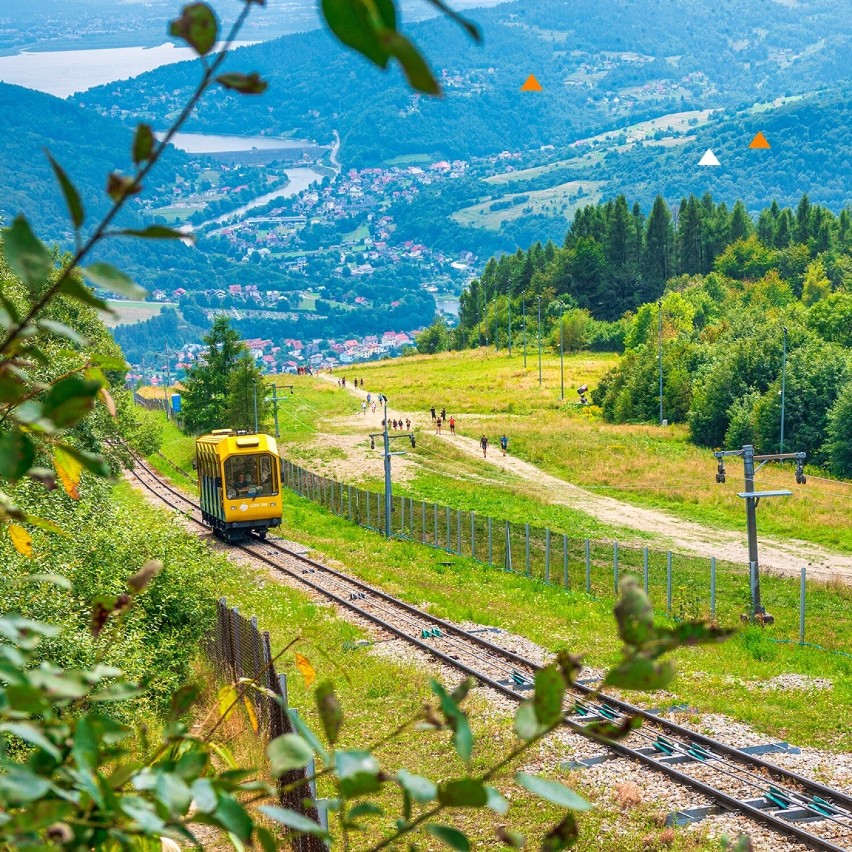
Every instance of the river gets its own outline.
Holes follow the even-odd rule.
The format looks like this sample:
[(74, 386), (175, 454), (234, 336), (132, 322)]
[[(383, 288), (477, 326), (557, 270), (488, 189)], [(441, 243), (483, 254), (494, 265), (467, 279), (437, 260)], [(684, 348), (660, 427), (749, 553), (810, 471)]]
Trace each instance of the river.
[[(301, 148), (315, 144), (304, 140), (279, 137), (255, 136), (237, 136), (200, 133), (185, 133), (181, 132), (174, 135), (171, 143), (177, 148), (190, 154), (205, 154), (257, 150), (277, 150)], [(157, 133), (159, 139), (163, 133)]]

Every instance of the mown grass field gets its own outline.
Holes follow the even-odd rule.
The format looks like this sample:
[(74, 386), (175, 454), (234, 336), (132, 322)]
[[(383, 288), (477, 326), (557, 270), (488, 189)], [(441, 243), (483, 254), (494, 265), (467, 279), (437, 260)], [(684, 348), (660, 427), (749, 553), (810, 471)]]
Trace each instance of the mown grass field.
[[(710, 450), (690, 444), (686, 426), (618, 425), (604, 423), (595, 407), (580, 407), (575, 389), (583, 383), (593, 388), (618, 359), (615, 355), (583, 353), (565, 358), (565, 403), (561, 402), (559, 357), (547, 353), (543, 356), (542, 387), (538, 383), (538, 355), (533, 322), (529, 323), (527, 370), (517, 348), (510, 359), (506, 353), (486, 349), (409, 358), (358, 366), (349, 373), (365, 379), (367, 389), (385, 393), (397, 409), (423, 412), (435, 405), (457, 416), (459, 433), (475, 436), (484, 431), (495, 441), (503, 431), (510, 437), (512, 453), (569, 482), (638, 505), (664, 509), (686, 519), (733, 530), (744, 529), (744, 510), (737, 492), (742, 490), (742, 472), (736, 460), (729, 461), (727, 483), (715, 483), (716, 462)], [(759, 529), (765, 533), (813, 542), (844, 553), (852, 553), (852, 483), (820, 480), (817, 470), (804, 487), (795, 484), (792, 468), (773, 465), (760, 470), (756, 482), (763, 489), (790, 488), (795, 493), (759, 510)]]
[(115, 315), (106, 314), (104, 320), (106, 325), (111, 328), (121, 324), (132, 324), (144, 321), (154, 316), (159, 315), (164, 308), (177, 308), (177, 303), (157, 302), (146, 302), (123, 300), (108, 300), (107, 304)]

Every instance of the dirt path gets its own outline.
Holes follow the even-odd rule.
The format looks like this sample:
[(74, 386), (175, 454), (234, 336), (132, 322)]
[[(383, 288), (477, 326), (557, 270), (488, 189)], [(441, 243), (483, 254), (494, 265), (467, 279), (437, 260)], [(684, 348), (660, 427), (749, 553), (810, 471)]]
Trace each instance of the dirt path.
[[(447, 429), (440, 437), (456, 449), (489, 465), (510, 471), (521, 479), (535, 486), (538, 493), (549, 503), (567, 506), (584, 512), (605, 523), (644, 532), (653, 531), (667, 548), (677, 552), (709, 558), (714, 556), (721, 560), (748, 565), (747, 534), (718, 529), (681, 519), (661, 510), (638, 507), (616, 499), (591, 492), (545, 472), (531, 464), (513, 456), (501, 457), (499, 446), (489, 446), (489, 457), (484, 460), (477, 440), (457, 435), (452, 437)], [(760, 568), (798, 577), (802, 567), (807, 565), (809, 578), (823, 580), (839, 578), (852, 585), (852, 556), (834, 553), (818, 545), (795, 539), (783, 539), (760, 535)], [(410, 413), (388, 408), (389, 418), (409, 418), (414, 426), (431, 428), (431, 421), (428, 415)], [(378, 409), (376, 415), (367, 414), (369, 426), (380, 428), (381, 416)], [(360, 399), (366, 397), (366, 392), (347, 385), (347, 390)], [(320, 375), (326, 381), (337, 382), (334, 375)]]

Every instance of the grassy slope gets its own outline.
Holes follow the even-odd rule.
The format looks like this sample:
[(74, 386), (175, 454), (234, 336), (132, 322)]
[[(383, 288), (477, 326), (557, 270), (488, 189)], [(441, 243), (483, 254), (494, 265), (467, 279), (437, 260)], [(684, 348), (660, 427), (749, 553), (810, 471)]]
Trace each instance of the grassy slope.
[[(608, 603), (580, 593), (570, 593), (409, 542), (390, 541), (335, 517), (311, 503), (285, 491), (282, 535), (302, 542), (366, 580), (447, 618), (497, 626), (524, 635), (552, 651), (562, 647), (588, 652), (587, 662), (595, 667), (611, 664), (619, 654)], [(773, 643), (771, 629), (765, 633), (750, 631), (720, 647), (683, 651), (679, 656), (681, 675), (670, 690), (678, 700), (702, 712), (726, 713), (748, 722), (770, 736), (840, 752), (846, 749), (852, 725), (845, 717), (844, 709), (852, 699), (852, 658), (805, 647)], [(814, 588), (809, 593), (811, 612), (808, 636), (817, 642), (852, 646), (852, 626), (844, 616), (852, 603), (852, 593), (846, 588)], [(763, 690), (765, 682), (776, 675), (790, 672), (832, 679), (832, 689), (803, 691)], [(795, 608), (795, 586), (767, 577), (765, 594), (779, 609), (787, 602), (787, 622)], [(191, 453), (192, 439), (169, 432), (165, 451), (180, 463)], [(335, 407), (338, 396), (331, 387), (311, 399), (321, 407)], [(731, 607), (725, 620), (730, 624), (736, 617), (738, 600), (730, 590)], [(594, 587), (603, 594), (606, 573), (602, 571)], [(677, 593), (688, 598), (689, 588)]]
[[(615, 363), (615, 356), (583, 354), (566, 358), (566, 404), (559, 405), (560, 382), (558, 357), (546, 354), (543, 360), (543, 387), (538, 386), (536, 340), (530, 331), (527, 371), (517, 349), (510, 361), (506, 354), (484, 350), (417, 357), (361, 366), (354, 373), (364, 377), (370, 389), (384, 391), (398, 408), (421, 411), (436, 403), (457, 416), (461, 433), (476, 434), (482, 425), (495, 437), (505, 430), (516, 455), (567, 481), (639, 505), (661, 508), (687, 519), (741, 531), (744, 525), (742, 502), (735, 494), (741, 489), (736, 464), (730, 464), (728, 482), (721, 487), (715, 483), (715, 461), (708, 450), (691, 445), (683, 426), (615, 425), (603, 423), (594, 409), (577, 406), (575, 388), (584, 383), (593, 388), (605, 371)], [(773, 502), (772, 512), (762, 512), (759, 520), (761, 532), (811, 541), (844, 552), (852, 552), (852, 531), (848, 509), (852, 485), (811, 479), (806, 487), (795, 487), (791, 471), (768, 466), (757, 475), (760, 488), (793, 488), (794, 496)], [(488, 414), (488, 420), (477, 421), (474, 414)]]

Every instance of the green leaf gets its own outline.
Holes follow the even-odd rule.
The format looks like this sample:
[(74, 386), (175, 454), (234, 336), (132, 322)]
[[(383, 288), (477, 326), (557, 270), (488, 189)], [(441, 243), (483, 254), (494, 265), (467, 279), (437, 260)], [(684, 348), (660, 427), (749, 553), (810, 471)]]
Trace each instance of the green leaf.
[(231, 796), (227, 794), (220, 794), (219, 803), (212, 815), (222, 827), (233, 834), (242, 841), (246, 842), (250, 839), (253, 828), (253, 821), (242, 805)]
[(351, 808), (347, 815), (347, 820), (353, 820), (363, 816), (369, 816), (373, 815), (378, 816), (384, 813), (381, 807), (370, 802), (366, 802), (355, 805)]
[(142, 229), (124, 229), (117, 232), (118, 235), (135, 237), (145, 239), (160, 239), (195, 240), (195, 236), (191, 233), (185, 233), (179, 230), (159, 225), (153, 225)]
[(154, 811), (153, 805), (140, 797), (124, 797), (119, 800), (120, 810), (135, 821), (145, 833), (151, 835), (156, 835), (165, 831), (165, 823)]
[(11, 804), (24, 804), (35, 801), (45, 796), (51, 787), (46, 780), (33, 773), (29, 768), (11, 763), (4, 768), (4, 772), (0, 776), (0, 795), (4, 800), (4, 805)]
[(132, 152), (133, 162), (138, 165), (151, 159), (155, 142), (155, 138), (151, 127), (146, 124), (142, 123), (137, 126), (133, 141)]
[(543, 726), (548, 727), (560, 721), (563, 714), (562, 704), (566, 686), (565, 681), (559, 669), (553, 664), (537, 671), (535, 677), (535, 686), (533, 702), (537, 719)]
[(57, 574), (33, 574), (23, 578), (22, 582), (29, 583), (44, 583), (71, 590), (72, 586), (71, 581), (65, 576)]
[(21, 478), (32, 466), (35, 456), (35, 448), (31, 439), (25, 434), (17, 429), (11, 429), (0, 434), (0, 476), (13, 481)]
[(172, 694), (170, 708), (169, 719), (173, 721), (178, 719), (185, 715), (200, 694), (200, 690), (198, 686), (194, 684), (185, 684)]
[(119, 682), (110, 685), (92, 694), (89, 699), (93, 702), (102, 702), (125, 701), (137, 697), (142, 694), (144, 690), (137, 685), (131, 683)]
[(48, 250), (33, 232), (28, 221), (20, 214), (14, 220), (11, 226), (1, 230), (3, 250), (7, 262), (12, 271), (27, 287), (32, 294), (38, 293), (47, 281), (54, 267), (53, 260)]
[(703, 644), (711, 644), (724, 641), (736, 633), (736, 630), (722, 628), (699, 621), (681, 622), (672, 628), (667, 628), (659, 631), (657, 641), (654, 645), (653, 650), (655, 655), (681, 647), (688, 647)]
[(215, 80), (225, 88), (244, 94), (262, 94), (268, 89), (268, 83), (264, 80), (255, 72), (247, 75), (233, 72), (220, 75)]
[(262, 826), (255, 826), (255, 834), (263, 852), (278, 852), (279, 844), (274, 835), (266, 828)]
[(626, 644), (641, 647), (656, 638), (657, 633), (654, 624), (654, 617), (652, 604), (635, 577), (628, 575), (622, 579), (620, 586), (621, 597), (614, 609), (620, 637)]
[(515, 775), (516, 782), (536, 795), (561, 807), (577, 811), (587, 811), (593, 809), (592, 805), (572, 790), (559, 782), (546, 779), (518, 771)]
[(175, 772), (185, 781), (189, 783), (200, 777), (209, 763), (209, 757), (207, 753), (199, 748), (194, 748), (182, 754), (175, 767)]
[(211, 782), (208, 778), (197, 778), (192, 784), (190, 788), (195, 806), (201, 813), (212, 813), (216, 809), (218, 801), (216, 792)]
[(334, 685), (329, 679), (319, 684), (315, 692), (315, 699), (328, 742), (331, 746), (336, 743), (343, 720), (343, 711), (334, 691)]
[(518, 707), (515, 717), (514, 724), (514, 728), (518, 737), (526, 741), (530, 740), (542, 732), (543, 728), (537, 717), (535, 707), (531, 700), (524, 700)]
[(205, 55), (210, 52), (216, 43), (218, 34), (218, 23), (212, 10), (206, 3), (198, 2), (184, 6), (181, 17), (171, 22), (169, 29), (170, 34), (187, 42), (201, 56)]
[(377, 21), (372, 20), (369, 12), (362, 0), (322, 0), (321, 7), (323, 15), (330, 29), (340, 41), (363, 55), (372, 62), (382, 68), (387, 66), (390, 55), (378, 36), (385, 30), (396, 31), (396, 18), (394, 4), (388, 0), (378, 0), (374, 7), (381, 18)]
[(134, 300), (144, 299), (147, 291), (135, 283), (123, 273), (109, 264), (101, 262), (95, 262), (80, 270), (94, 285)]
[(543, 838), (541, 848), (542, 852), (559, 852), (561, 850), (573, 847), (576, 843), (579, 837), (579, 829), (576, 820), (572, 814), (567, 814), (563, 820), (559, 823)]
[(398, 32), (394, 32), (383, 36), (382, 43), (386, 51), (397, 59), (402, 67), (410, 85), (417, 91), (430, 95), (438, 95), (441, 91), (440, 87), (426, 61), (410, 40)]
[(313, 757), (314, 753), (307, 741), (299, 735), (290, 733), (275, 738), (267, 745), (267, 755), (270, 761), (270, 772), (275, 777), (279, 777), (289, 771), (306, 767)]
[(603, 684), (623, 689), (650, 691), (663, 689), (674, 679), (675, 671), (673, 663), (667, 660), (656, 662), (643, 653), (638, 653), (623, 661), (607, 673)]
[(87, 380), (78, 375), (71, 375), (53, 385), (42, 403), (44, 416), (50, 419), (59, 428), (64, 428), (72, 426), (84, 418), (94, 407), (95, 401), (101, 386), (100, 382)]
[(94, 295), (90, 288), (81, 282), (77, 277), (72, 276), (64, 279), (59, 288), (59, 292), (73, 299), (89, 306), (105, 312), (113, 313), (106, 303), (102, 300)]
[(62, 168), (48, 150), (47, 156), (62, 191), (74, 228), (79, 229), (83, 223), (85, 216), (84, 209), (78, 191)]
[(422, 804), (428, 803), (436, 799), (438, 794), (438, 787), (430, 780), (422, 776), (412, 774), (403, 769), (397, 772), (396, 777), (397, 782), (410, 796), (415, 801)]
[(155, 789), (155, 796), (171, 816), (184, 816), (192, 800), (190, 789), (181, 777), (175, 774), (166, 772), (158, 773)]
[(461, 852), (469, 852), (470, 848), (470, 844), (466, 836), (457, 829), (449, 826), (434, 824), (428, 824), (425, 828), (426, 831), (434, 836), (450, 847)]
[(473, 744), (473, 736), (466, 716), (452, 697), (446, 691), (440, 683), (433, 679), (429, 683), (434, 694), (439, 697), (441, 708), (448, 724), (453, 731), (453, 741), (457, 752), (462, 759), (466, 761), (471, 759)]
[(293, 708), (287, 708), (287, 714), (291, 722), (298, 733), (308, 741), (315, 753), (319, 755), (324, 763), (329, 763), (329, 758), (328, 753), (314, 733), (301, 718), (297, 710)]
[(0, 731), (11, 734), (41, 749), (52, 757), (57, 762), (61, 760), (61, 753), (57, 747), (52, 743), (38, 727), (28, 722), (9, 722), (0, 724)]
[(289, 809), (275, 806), (262, 806), (257, 809), (271, 819), (301, 834), (309, 834), (324, 838), (328, 837), (327, 832), (317, 823), (301, 814)]
[(62, 323), (48, 319), (39, 319), (37, 325), (42, 329), (56, 335), (64, 338), (80, 346), (84, 346), (88, 345), (88, 341), (74, 329)]
[(334, 753), (335, 770), (338, 778), (345, 779), (363, 773), (374, 775), (378, 774), (380, 767), (375, 757), (369, 751), (351, 750), (347, 751), (341, 750)]
[(486, 806), (499, 815), (504, 815), (508, 812), (509, 806), (509, 802), (501, 795), (499, 791), (492, 787), (486, 786), (487, 797)]
[(473, 778), (465, 778), (449, 781), (439, 785), (438, 792), (438, 800), (440, 804), (449, 807), (483, 807), (487, 804), (488, 798), (487, 790), (482, 782)]
[(525, 843), (525, 839), (523, 835), (517, 832), (506, 829), (502, 827), (498, 827), (497, 832), (498, 839), (505, 845), (514, 849), (519, 849), (524, 847)]

